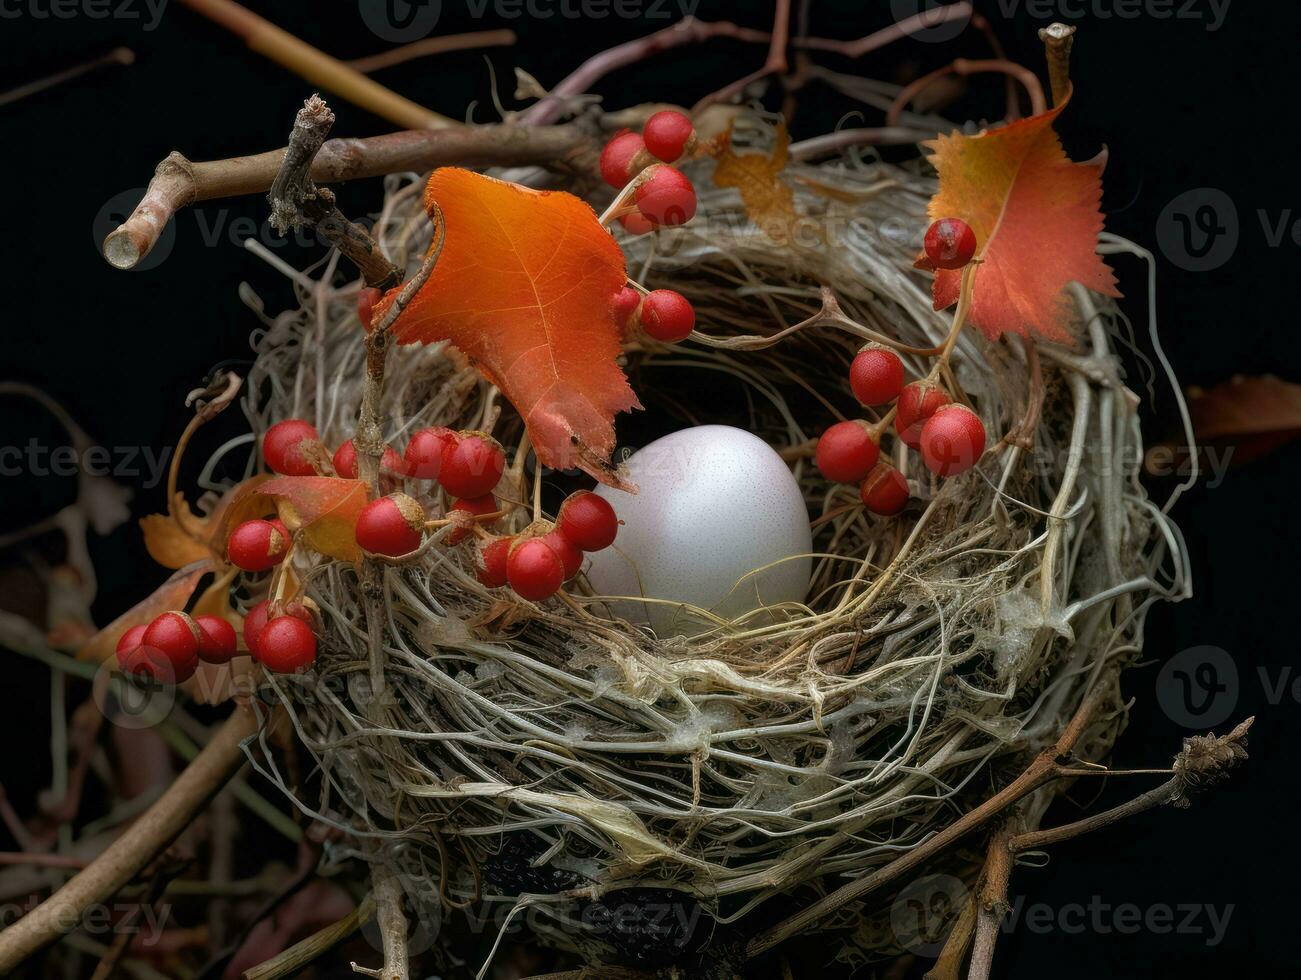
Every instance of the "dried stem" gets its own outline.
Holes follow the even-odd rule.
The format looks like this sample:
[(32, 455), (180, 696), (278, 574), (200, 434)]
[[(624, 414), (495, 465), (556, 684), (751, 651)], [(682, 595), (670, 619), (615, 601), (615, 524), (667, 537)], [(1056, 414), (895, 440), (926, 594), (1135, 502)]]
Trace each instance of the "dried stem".
[(752, 958), (793, 936), (800, 934), (824, 916), (852, 901), (860, 900), (946, 849), (956, 841), (994, 818), (1009, 806), (1058, 776), (1058, 760), (1068, 754), (1087, 728), (1109, 689), (1109, 684), (1100, 679), (1082, 702), (1055, 743), (1038, 754), (1024, 772), (996, 794), (917, 846), (876, 871), (837, 888), (794, 915), (755, 936), (747, 946), (747, 955)]
[(977, 917), (971, 963), (967, 980), (987, 980), (999, 929), (1008, 909), (1007, 897), (1010, 877), (1014, 862), (1008, 843), (1016, 822), (1015, 818), (994, 834), (989, 843), (974, 902), (977, 912)]
[(245, 971), (242, 975), (242, 980), (273, 980), (297, 974), (309, 963), (345, 939), (371, 919), (375, 912), (374, 896), (367, 896), (358, 907), (342, 919), (325, 927), (257, 966)]
[(282, 234), (305, 223), (313, 225), (324, 240), (336, 247), (358, 267), (366, 286), (386, 290), (400, 284), (404, 273), (383, 255), (378, 245), (365, 229), (346, 218), (336, 207), (333, 194), (316, 186), (309, 174), (313, 159), (322, 147), (335, 119), (334, 114), (320, 97), (314, 94), (306, 101), (296, 117), (283, 163), (270, 188), (271, 224)]
[(81, 63), (50, 75), (0, 93), (0, 107), (11, 104), (46, 90), (66, 83), (97, 69), (112, 66), (128, 66), (134, 63), (136, 56), (130, 48), (116, 47), (104, 55)]
[(742, 94), (749, 85), (770, 75), (777, 74), (784, 74), (788, 68), (786, 53), (789, 37), (789, 26), (791, 7), (790, 0), (777, 0), (774, 16), (774, 27), (771, 35), (768, 54), (762, 67), (698, 101), (693, 108), (693, 113), (699, 112), (709, 105), (729, 101), (736, 96)]
[(250, 711), (238, 706), (230, 718), (218, 728), (212, 740), (148, 810), (96, 859), (37, 908), (0, 933), (0, 974), (7, 975), (28, 957), (79, 926), (86, 908), (109, 899), (169, 846), (244, 763), (240, 742), (257, 730), (257, 719)]
[(402, 909), (402, 890), (394, 873), (382, 859), (377, 859), (371, 865), (371, 872), (376, 916), (381, 932), (384, 960), (383, 967), (379, 970), (362, 967), (354, 962), (350, 964), (353, 971), (385, 980), (409, 980), (406, 919)]
[(922, 31), (954, 20), (969, 19), (972, 15), (972, 5), (966, 1), (927, 10), (897, 22), (874, 33), (855, 40), (845, 41), (812, 37), (795, 40), (794, 46), (802, 49), (827, 51), (852, 58), (856, 58)]
[[(470, 128), (397, 132), (367, 139), (334, 139), (326, 141), (314, 156), (308, 177), (322, 183), (333, 183), (448, 165), (476, 167), (535, 164), (584, 175), (596, 175), (599, 149), (591, 138), (576, 127), (564, 126), (535, 129), (505, 125), (488, 125)], [(175, 151), (159, 164), (142, 200), (125, 222), (106, 237), (103, 247), (105, 258), (118, 269), (131, 269), (148, 254), (177, 210), (196, 202), (267, 192), (281, 169), (287, 147), (255, 155), (208, 162), (193, 162)]]
[(347, 62), (348, 66), (360, 72), (367, 73), (398, 65), (410, 60), (452, 52), (500, 46), (513, 46), (518, 39), (514, 31), (507, 29), (500, 29), (431, 37), (400, 46), (383, 53)]
[(1013, 62), (1002, 59), (972, 60), (959, 58), (950, 64), (917, 79), (900, 91), (887, 113), (887, 126), (897, 127), (903, 112), (911, 101), (926, 88), (939, 79), (952, 74), (963, 76), (984, 73), (1000, 73), (1017, 80), (1025, 87), (1031, 103), (1031, 113), (1037, 115), (1047, 108), (1041, 84), (1033, 72)]
[(416, 103), (377, 83), (356, 69), (308, 44), (232, 0), (180, 0), (183, 4), (240, 37), (250, 49), (281, 65), (315, 85), (320, 86), (396, 125), (413, 129), (455, 127), (457, 122)]
[(1069, 65), (1075, 27), (1056, 22), (1039, 31), (1039, 37), (1045, 46), (1047, 57), (1051, 92), (1054, 105), (1060, 105), (1068, 97), (1071, 87)]

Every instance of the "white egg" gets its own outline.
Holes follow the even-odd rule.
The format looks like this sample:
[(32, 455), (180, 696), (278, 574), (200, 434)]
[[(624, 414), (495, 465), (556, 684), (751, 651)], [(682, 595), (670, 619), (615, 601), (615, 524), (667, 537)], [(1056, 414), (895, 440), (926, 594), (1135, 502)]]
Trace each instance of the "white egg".
[[(766, 443), (748, 431), (726, 426), (708, 425), (677, 431), (640, 449), (627, 461), (631, 479), (640, 489), (636, 495), (603, 486), (596, 491), (611, 503), (622, 523), (613, 546), (591, 555), (587, 578), (598, 595), (641, 596), (669, 603), (635, 601), (614, 603), (614, 612), (630, 621), (649, 624), (659, 636), (698, 633), (716, 624), (688, 607), (702, 608), (725, 620), (734, 620), (765, 606), (805, 600), (811, 578), (811, 529), (804, 499), (787, 463)], [(763, 625), (769, 616), (747, 618), (745, 625)]]

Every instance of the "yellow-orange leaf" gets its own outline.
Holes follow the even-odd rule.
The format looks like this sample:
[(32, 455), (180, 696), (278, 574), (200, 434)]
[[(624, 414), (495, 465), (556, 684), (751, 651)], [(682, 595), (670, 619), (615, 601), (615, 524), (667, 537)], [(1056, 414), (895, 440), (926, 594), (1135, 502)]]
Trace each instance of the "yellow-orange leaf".
[[(426, 208), (440, 207), (447, 230), (442, 252), (432, 274), (393, 325), (394, 335), (403, 343), (450, 341), (505, 395), (523, 417), (540, 461), (553, 468), (581, 467), (603, 482), (619, 485), (618, 477), (608, 460), (615, 445), (614, 414), (641, 406), (616, 361), (622, 348), (611, 301), (627, 280), (623, 252), (584, 201), (568, 193), (537, 191), (457, 168), (435, 170), (426, 189)], [(398, 294), (394, 289), (377, 306), (371, 322), (378, 322)]]
[(367, 485), (363, 481), (319, 476), (289, 477), (282, 476), (270, 480), (259, 487), (259, 493), (276, 499), (280, 517), (309, 547), (324, 555), (342, 560), (355, 562), (361, 560), (362, 554), (355, 540), (356, 521), (360, 512), (368, 501)]
[(168, 514), (148, 515), (140, 520), (146, 548), (155, 561), (168, 568), (178, 569), (210, 555), (218, 561), (225, 561), (225, 545), (231, 529), (246, 520), (265, 516), (275, 512), (274, 504), (257, 490), (270, 476), (258, 474), (227, 490), (208, 516), (201, 517), (194, 515), (184, 497), (178, 493)]
[(732, 132), (730, 128), (719, 140), (713, 181), (719, 188), (736, 188), (740, 193), (747, 215), (768, 237), (779, 241), (789, 237), (796, 221), (793, 192), (781, 177), (788, 163), (789, 133), (783, 121), (777, 125), (775, 143), (771, 154), (756, 153), (736, 154), (731, 146)]
[[(1106, 295), (1118, 296), (1114, 275), (1095, 250), (1102, 226), (1100, 164), (1072, 162), (1067, 158), (1052, 125), (1067, 100), (1053, 110), (974, 136), (955, 133), (927, 143), (941, 183), (929, 207), (930, 218), (957, 217), (967, 222), (977, 237), (977, 257), (983, 261), (975, 276), (974, 296), (969, 319), (992, 339), (1009, 332), (1071, 342), (1076, 310), (1065, 291), (1072, 280)], [(960, 289), (961, 270), (936, 270), (933, 301), (937, 311), (956, 303)]]

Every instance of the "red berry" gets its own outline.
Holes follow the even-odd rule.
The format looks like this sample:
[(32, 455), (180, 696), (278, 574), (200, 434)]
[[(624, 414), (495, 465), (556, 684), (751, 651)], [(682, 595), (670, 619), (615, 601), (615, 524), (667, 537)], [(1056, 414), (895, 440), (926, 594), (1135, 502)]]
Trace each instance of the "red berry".
[(952, 476), (970, 469), (985, 451), (986, 433), (980, 418), (964, 405), (949, 405), (938, 408), (924, 426), (921, 433), (921, 451), (924, 463), (933, 472), (941, 476)]
[(901, 360), (895, 352), (879, 345), (872, 344), (865, 347), (858, 353), (851, 364), (849, 375), (851, 389), (861, 404), (871, 406), (889, 403), (899, 395), (904, 383), (904, 368)]
[(316, 471), (309, 458), (303, 453), (301, 444), (306, 441), (319, 441), (319, 436), (314, 426), (302, 419), (288, 419), (271, 427), (263, 436), (262, 451), (264, 460), (273, 471), (282, 475), (301, 476), (315, 475)]
[(918, 381), (906, 385), (898, 396), (895, 428), (900, 437), (910, 448), (918, 449), (920, 445), (922, 426), (942, 406), (949, 404), (950, 399), (944, 391), (932, 383), (925, 381)]
[(258, 639), (267, 622), (270, 610), (270, 600), (263, 600), (250, 609), (244, 618), (243, 635), (245, 645), (251, 655), (256, 659), (258, 658)]
[(557, 555), (561, 560), (563, 568), (564, 579), (568, 581), (578, 574), (583, 562), (583, 552), (566, 537), (558, 531), (552, 531), (541, 538)]
[(227, 663), (236, 653), (238, 641), (234, 628), (226, 619), (213, 615), (200, 615), (192, 618), (201, 632), (198, 657), (208, 663), (221, 664)]
[(650, 337), (665, 343), (675, 343), (686, 339), (694, 329), (695, 315), (693, 305), (684, 297), (675, 291), (664, 289), (658, 289), (649, 293), (642, 301), (639, 319), (642, 328)]
[(561, 557), (542, 538), (534, 538), (519, 543), (510, 551), (507, 561), (507, 571), (509, 586), (522, 598), (532, 601), (541, 601), (554, 595), (564, 581), (564, 566)]
[(647, 150), (653, 155), (666, 163), (672, 163), (683, 155), (694, 133), (694, 129), (691, 120), (684, 114), (675, 110), (664, 110), (651, 115), (643, 128), (642, 138)]
[(379, 301), (383, 294), (380, 289), (372, 287), (363, 287), (358, 293), (358, 315), (362, 325), (367, 332), (371, 330), (374, 307)]
[(160, 680), (172, 680), (178, 683), (191, 677), (197, 667), (200, 631), (188, 615), (177, 612), (166, 612), (157, 617), (146, 629), (141, 638), (141, 645), (136, 651), (146, 651), (142, 656), (156, 661), (149, 651), (154, 651), (167, 661), (174, 673), (172, 678), (162, 677), (156, 672), (151, 675)]
[[(493, 495), (489, 493), (480, 497), (454, 501), (449, 508), (449, 515), (456, 510), (475, 516), (490, 514), (498, 511), (498, 505)], [(472, 532), (467, 529), (458, 528), (452, 531), (446, 539), (449, 545), (454, 545), (465, 539)]]
[(653, 231), (658, 227), (656, 223), (637, 212), (632, 212), (618, 217), (621, 224), (631, 235), (642, 235)]
[(280, 673), (295, 673), (311, 665), (315, 660), (317, 648), (316, 637), (310, 625), (302, 619), (292, 615), (282, 615), (265, 624), (258, 638), (260, 661), (271, 670)]
[(508, 580), (507, 569), (507, 559), (515, 539), (510, 537), (498, 537), (480, 550), (479, 557), (478, 579), (486, 588), (499, 588), (506, 585)]
[(695, 192), (689, 179), (680, 171), (666, 164), (653, 165), (644, 181), (637, 188), (634, 195), (637, 206), (641, 214), (658, 225), (676, 226), (688, 221), (695, 215), (697, 204)]
[(122, 672), (152, 677), (156, 676), (155, 669), (159, 664), (167, 665), (166, 659), (161, 653), (142, 646), (143, 636), (147, 629), (147, 624), (130, 627), (120, 638), (115, 649), (118, 665)]
[(417, 549), (421, 544), (426, 516), (422, 506), (416, 500), (402, 493), (395, 493), (371, 501), (359, 513), (355, 528), (355, 541), (365, 552), (391, 557), (400, 557)]
[(629, 286), (625, 286), (614, 296), (613, 309), (616, 322), (620, 329), (621, 335), (627, 336), (631, 319), (637, 312), (642, 300), (641, 293)]
[(960, 219), (954, 218), (942, 218), (931, 224), (924, 237), (924, 247), (927, 258), (935, 268), (948, 270), (959, 269), (967, 265), (975, 254), (977, 243), (975, 235), (970, 226)]
[(582, 491), (572, 495), (562, 504), (557, 521), (557, 531), (585, 553), (599, 551), (611, 545), (616, 538), (619, 524), (617, 516), (611, 504), (604, 498), (589, 491)]
[(452, 496), (460, 498), (477, 498), (489, 493), (496, 487), (505, 469), (505, 454), (500, 444), (490, 436), (480, 432), (467, 431), (460, 433), (457, 442), (446, 449), (441, 461), (440, 481), (445, 490)]
[(879, 458), (879, 445), (873, 440), (871, 430), (867, 423), (860, 420), (851, 420), (834, 424), (826, 430), (818, 442), (816, 450), (816, 464), (826, 479), (840, 483), (858, 483), (866, 477)]
[(255, 519), (239, 524), (231, 533), (227, 543), (227, 555), (231, 563), (245, 571), (254, 572), (266, 571), (283, 560), (289, 548), (290, 538), (283, 524), (278, 521)]
[(884, 516), (893, 516), (903, 509), (909, 498), (909, 489), (908, 484), (902, 473), (888, 462), (882, 460), (877, 463), (862, 483), (860, 489), (860, 497), (867, 509), (873, 513)]
[[(338, 476), (347, 479), (358, 479), (357, 454), (353, 440), (349, 439), (336, 450), (333, 457), (333, 466)], [(391, 476), (403, 476), (407, 470), (405, 461), (392, 447), (386, 446), (383, 451), (380, 464), (382, 473)]]
[(633, 175), (630, 169), (636, 156), (644, 147), (642, 137), (630, 131), (623, 131), (611, 138), (602, 151), (599, 163), (601, 175), (609, 185), (620, 190), (626, 185)]
[(411, 436), (405, 451), (405, 464), (408, 475), (421, 479), (438, 479), (443, 456), (458, 440), (456, 433), (446, 427), (435, 427), (418, 430)]

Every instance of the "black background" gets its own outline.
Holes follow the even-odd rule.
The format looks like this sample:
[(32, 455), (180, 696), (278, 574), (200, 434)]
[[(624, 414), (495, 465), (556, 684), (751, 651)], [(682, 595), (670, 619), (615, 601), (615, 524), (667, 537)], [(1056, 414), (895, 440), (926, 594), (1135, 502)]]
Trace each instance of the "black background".
[[(123, 45), (137, 52), (135, 66), (105, 70), (0, 109), (0, 164), (3, 168), (3, 375), (37, 383), (65, 404), (102, 446), (172, 446), (187, 417), (182, 397), (219, 361), (246, 356), (254, 317), (237, 299), (238, 284), (248, 281), (276, 312), (290, 300), (284, 281), (228, 233), (235, 219), (262, 224), (266, 205), (260, 197), (217, 203), (179, 215), (171, 254), (158, 267), (137, 274), (114, 271), (99, 256), (95, 217), (116, 194), (145, 186), (155, 164), (173, 148), (201, 161), (278, 147), (310, 86), (178, 4), (168, 6), (154, 31), (139, 0), (127, 4), (134, 17), (43, 17), (51, 0), (3, 0), (0, 22), (0, 91)], [(1301, 869), (1292, 832), (1299, 812), (1292, 753), (1300, 708), (1291, 691), (1269, 696), (1296, 666), (1292, 514), (1301, 467), (1294, 447), (1232, 471), (1220, 486), (1195, 488), (1176, 507), (1194, 567), (1196, 598), (1151, 615), (1146, 648), (1153, 664), (1126, 677), (1134, 710), (1112, 763), (1125, 767), (1166, 766), (1186, 731), (1159, 709), (1154, 695), (1159, 662), (1193, 646), (1227, 649), (1240, 668), (1232, 721), (1256, 713), (1250, 771), (1185, 812), (1161, 810), (1056, 849), (1047, 868), (1017, 871), (1012, 896), (1053, 910), (1091, 902), (1148, 909), (1210, 904), (1230, 919), (1222, 943), (1211, 946), (1205, 933), (1106, 929), (1019, 931), (1002, 941), (994, 972), (1007, 977), (1294, 976), (1301, 951), (1294, 895)], [(1237, 207), (1241, 236), (1234, 256), (1218, 270), (1193, 274), (1161, 259), (1156, 280), (1163, 338), (1181, 382), (1207, 386), (1235, 374), (1275, 373), (1296, 381), (1296, 239), (1269, 244), (1258, 212), (1275, 224), (1296, 205), (1295, 43), (1299, 26), (1296, 4), (1234, 0), (1216, 31), (1208, 3), (1176, 0), (1191, 16), (1157, 17), (1167, 5), (1126, 0), (1071, 0), (1055, 7), (1079, 27), (1074, 68), (1077, 96), (1058, 128), (1077, 159), (1110, 148), (1104, 204), (1109, 229), (1157, 252), (1157, 220), (1167, 202), (1193, 188), (1220, 188)], [(439, 33), (509, 27), (520, 35), (516, 48), (452, 54), (383, 71), (378, 80), (439, 112), (493, 119), (488, 61), (511, 109), (516, 64), (550, 85), (596, 51), (665, 26), (664, 19), (499, 16), (475, 17), (448, 0)], [(759, 66), (765, 50), (730, 40), (665, 55), (607, 78), (597, 89), (614, 108), (654, 100), (688, 103)], [(355, 1), (252, 3), (251, 7), (339, 58), (359, 57), (388, 47), (364, 27)], [(101, 580), (96, 616), (103, 623), (151, 590), (165, 574), (145, 557), (133, 524), (91, 544)], [(822, 57), (828, 67), (894, 81), (961, 57), (986, 57), (984, 41), (970, 33), (947, 44), (902, 43), (858, 60)], [(44, 746), (48, 729), (44, 667), (8, 656), (4, 745)], [(20, 526), (72, 499), (72, 479), (0, 476), (0, 531)], [(976, 0), (1015, 60), (1042, 71), (1040, 3)], [(892, 20), (890, 4), (814, 1), (812, 34), (856, 38)], [(30, 812), (36, 788), (49, 784), (46, 753), (5, 752), (0, 777), (20, 812)], [(857, 105), (816, 85), (802, 93), (792, 127), (796, 138), (826, 132)], [(8, 398), (0, 404), (0, 446), (57, 438), (45, 416)], [(950, 118), (1000, 116), (1002, 80), (975, 78)], [(769, 28), (771, 4), (700, 1), (697, 16)], [(1145, 270), (1137, 259), (1114, 260), (1141, 338), (1146, 335)], [(393, 126), (335, 98), (336, 135), (366, 136)], [(1072, 820), (1080, 804), (1119, 803), (1140, 784), (1113, 780), (1095, 803), (1082, 786), (1053, 815)], [(379, 206), (378, 180), (339, 188), (344, 211), (363, 214)], [(1172, 431), (1171, 400), (1161, 389), (1145, 420), (1150, 441)], [(164, 490), (137, 482), (136, 515), (162, 509)], [(276, 253), (300, 266), (320, 251), (285, 244)], [(1153, 495), (1163, 500), (1173, 482), (1154, 482)]]

